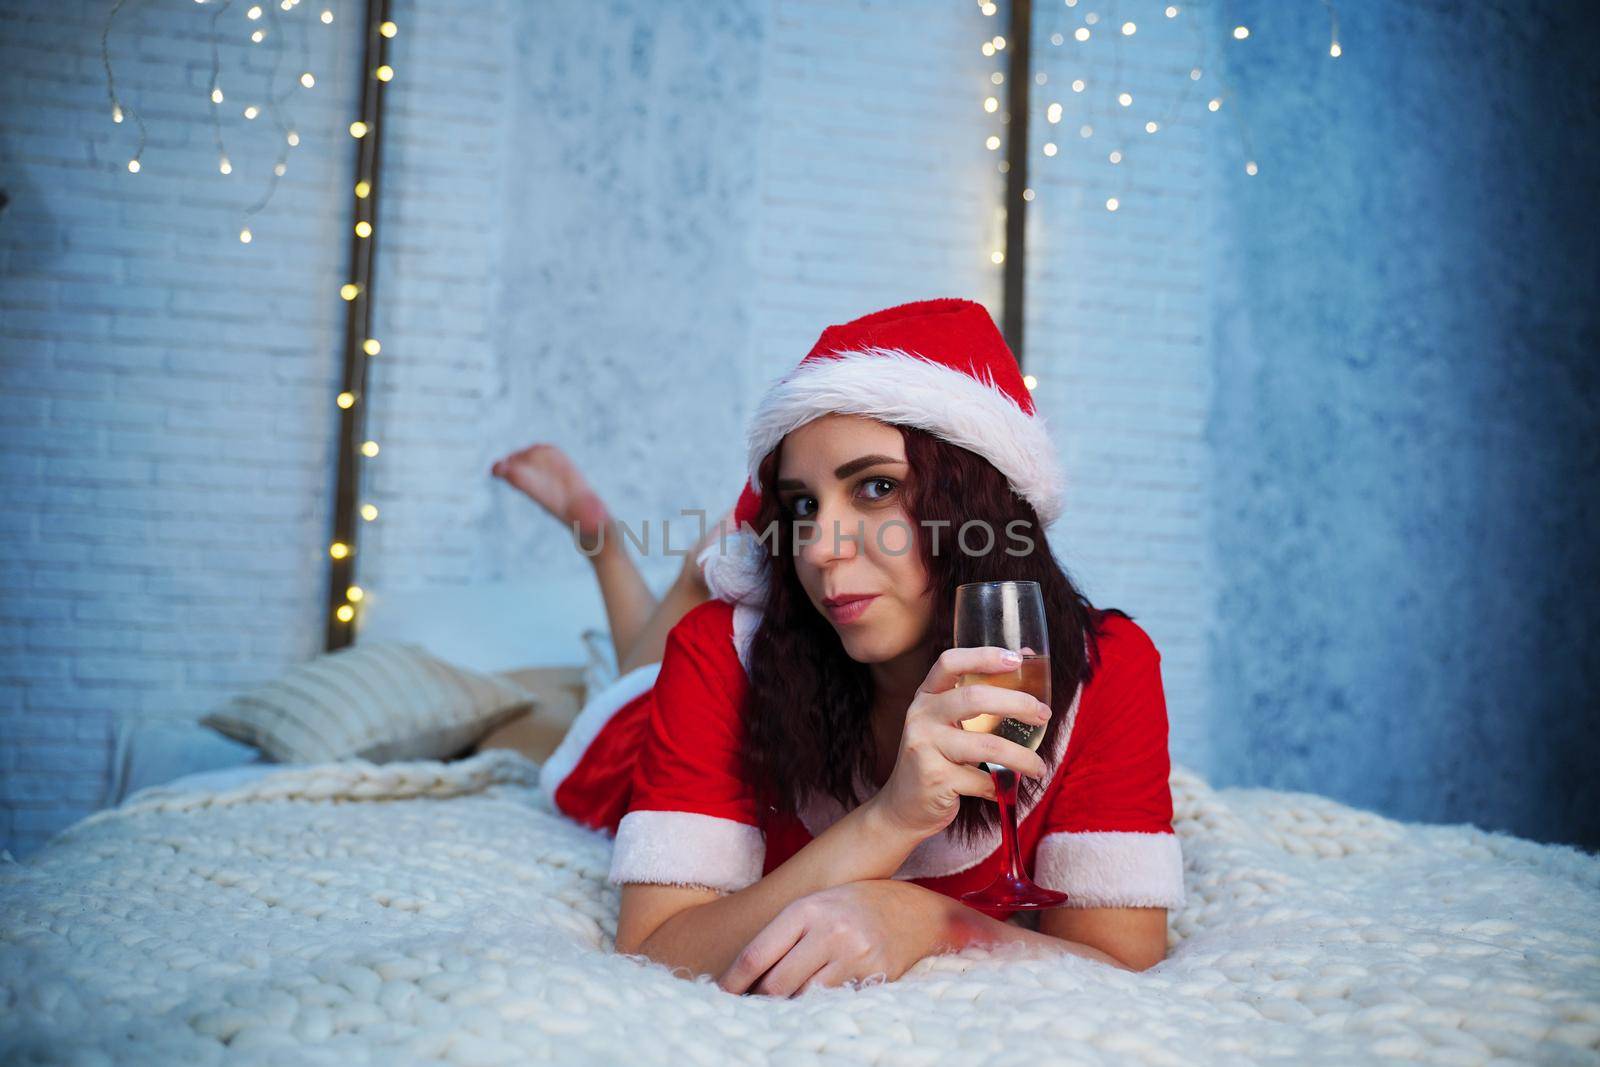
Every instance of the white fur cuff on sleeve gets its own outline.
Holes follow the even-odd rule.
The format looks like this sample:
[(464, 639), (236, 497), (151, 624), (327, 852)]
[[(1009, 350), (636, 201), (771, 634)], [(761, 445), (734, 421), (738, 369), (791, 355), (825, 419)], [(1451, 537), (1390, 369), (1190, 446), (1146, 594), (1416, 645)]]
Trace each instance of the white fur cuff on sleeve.
[(701, 886), (732, 893), (761, 879), (765, 853), (765, 839), (759, 828), (734, 820), (690, 812), (641, 810), (625, 813), (617, 829), (609, 880), (612, 884), (643, 883)]
[(1034, 880), (1043, 887), (1065, 892), (1071, 897), (1068, 907), (1125, 907), (1150, 906), (1180, 909), (1185, 901), (1181, 847), (1175, 833), (1115, 832), (1049, 833), (1041, 838), (1035, 860)]

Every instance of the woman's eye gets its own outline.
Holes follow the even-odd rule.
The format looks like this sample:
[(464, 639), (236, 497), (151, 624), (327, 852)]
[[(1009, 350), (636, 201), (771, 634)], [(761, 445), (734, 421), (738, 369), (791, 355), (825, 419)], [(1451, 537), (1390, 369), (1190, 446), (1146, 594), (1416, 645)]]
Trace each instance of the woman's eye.
[(796, 497), (790, 499), (789, 508), (792, 514), (796, 518), (805, 518), (809, 517), (811, 513), (805, 506), (812, 498), (807, 497)]
[[(868, 479), (862, 483), (864, 489), (868, 489), (868, 498), (872, 500), (880, 500), (887, 496), (893, 491), (895, 484), (893, 480), (885, 477), (877, 477)], [(880, 486), (886, 487), (881, 492), (875, 495), (871, 491), (871, 487)]]

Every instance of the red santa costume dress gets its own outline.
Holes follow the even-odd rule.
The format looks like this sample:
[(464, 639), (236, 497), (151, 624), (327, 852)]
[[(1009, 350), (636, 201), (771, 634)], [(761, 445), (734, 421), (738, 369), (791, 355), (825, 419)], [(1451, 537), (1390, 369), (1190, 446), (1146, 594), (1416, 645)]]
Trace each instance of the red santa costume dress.
[[(759, 463), (786, 433), (826, 413), (857, 414), (922, 429), (986, 457), (1049, 525), (1060, 515), (1064, 483), (1055, 450), (1012, 356), (985, 308), (968, 300), (946, 299), (903, 304), (827, 330), (796, 370), (771, 387), (757, 410), (749, 433), (748, 479), (732, 517), (739, 530), (698, 557), (714, 598), (688, 612), (668, 634), (663, 660), (628, 672), (592, 696), (541, 773), (540, 784), (563, 814), (615, 837), (610, 882), (694, 885), (729, 893), (748, 886), (779, 866), (847, 812), (831, 797), (812, 797), (794, 814), (782, 813), (761, 784), (746, 780), (740, 760), (749, 640), (759, 623), (765, 595), (758, 554), (766, 550), (747, 527), (760, 505)], [(1185, 898), (1181, 850), (1172, 828), (1167, 719), (1158, 651), (1142, 628), (1122, 616), (1106, 615), (1099, 640), (1085, 642), (1094, 670), (1074, 695), (1054, 736), (1043, 790), (1017, 810), (1020, 851), (1031, 877), (1041, 886), (1067, 892), (1074, 907), (1182, 906)], [(990, 885), (1002, 865), (999, 827), (967, 844), (947, 832), (924, 839), (893, 875), (954, 897)], [(867, 798), (878, 788), (857, 773), (856, 795)], [(999, 919), (1010, 911), (983, 909)]]

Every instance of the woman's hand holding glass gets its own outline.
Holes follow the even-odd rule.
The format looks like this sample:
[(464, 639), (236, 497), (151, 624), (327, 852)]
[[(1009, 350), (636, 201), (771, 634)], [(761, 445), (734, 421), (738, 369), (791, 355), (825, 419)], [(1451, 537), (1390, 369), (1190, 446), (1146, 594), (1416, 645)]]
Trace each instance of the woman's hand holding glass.
[(995, 734), (963, 730), (961, 721), (985, 713), (1042, 725), (1050, 718), (1050, 707), (1027, 692), (988, 685), (956, 685), (965, 674), (1015, 672), (1020, 662), (1015, 653), (1000, 647), (957, 647), (944, 651), (930, 670), (907, 711), (895, 765), (887, 782), (866, 804), (876, 809), (879, 816), (895, 827), (924, 838), (941, 832), (957, 817), (962, 795), (996, 800), (993, 777), (978, 766), (985, 762), (996, 763), (1037, 778), (1047, 773), (1045, 761), (1032, 750)]

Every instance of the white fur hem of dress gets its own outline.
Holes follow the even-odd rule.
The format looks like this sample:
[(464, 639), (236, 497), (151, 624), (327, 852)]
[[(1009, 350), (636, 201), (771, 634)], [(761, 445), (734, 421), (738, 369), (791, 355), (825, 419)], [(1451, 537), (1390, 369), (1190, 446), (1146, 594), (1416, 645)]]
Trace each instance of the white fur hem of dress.
[(1102, 831), (1098, 832), (1060, 832), (1043, 835), (1037, 847), (1033, 877), (1038, 885), (1070, 894), (1069, 907), (1163, 907), (1174, 910), (1182, 908), (1185, 898), (1181, 847), (1175, 833), (1153, 832)]
[(611, 884), (644, 883), (700, 886), (726, 892), (741, 890), (761, 879), (765, 853), (765, 837), (757, 827), (722, 817), (681, 811), (635, 810), (624, 815), (617, 829), (609, 878)]
[(567, 731), (557, 749), (541, 766), (539, 788), (552, 799), (561, 782), (570, 774), (605, 724), (627, 703), (651, 688), (657, 679), (662, 664), (655, 662), (632, 669), (591, 695)]

